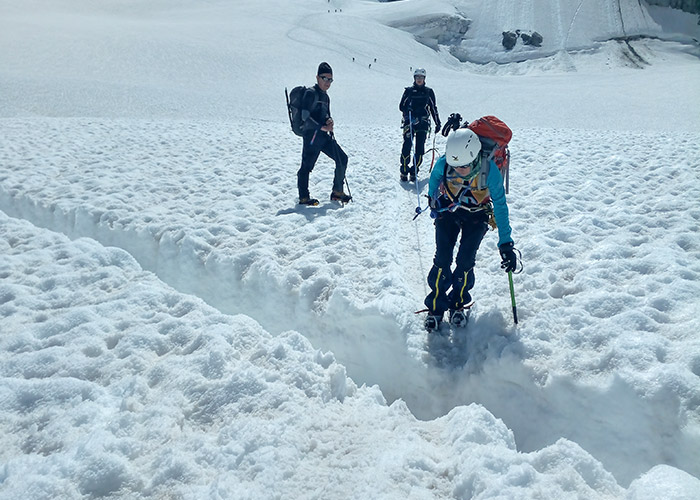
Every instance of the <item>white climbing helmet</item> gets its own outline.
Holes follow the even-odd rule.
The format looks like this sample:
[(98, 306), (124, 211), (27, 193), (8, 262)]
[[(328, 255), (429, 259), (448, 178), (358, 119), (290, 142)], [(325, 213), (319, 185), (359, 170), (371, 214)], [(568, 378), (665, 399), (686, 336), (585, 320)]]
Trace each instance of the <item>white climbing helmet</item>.
[(419, 76), (426, 77), (426, 70), (423, 68), (417, 68), (414, 72), (414, 78)]
[(448, 136), (445, 149), (446, 161), (449, 166), (456, 167), (463, 167), (473, 163), (477, 165), (480, 158), (481, 143), (476, 133), (469, 129), (465, 128), (460, 128)]

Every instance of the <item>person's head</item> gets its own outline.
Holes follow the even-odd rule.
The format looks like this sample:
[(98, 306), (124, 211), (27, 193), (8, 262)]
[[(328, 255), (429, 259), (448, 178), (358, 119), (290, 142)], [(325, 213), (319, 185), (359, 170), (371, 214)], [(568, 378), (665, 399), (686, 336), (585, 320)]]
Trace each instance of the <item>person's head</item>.
[(476, 133), (469, 129), (465, 128), (460, 128), (448, 136), (445, 148), (445, 158), (448, 166), (452, 167), (458, 176), (467, 179), (473, 178), (479, 170), (481, 166), (481, 143)]
[(322, 90), (327, 91), (333, 81), (333, 74), (331, 66), (327, 62), (323, 62), (319, 64), (317, 72), (317, 82), (319, 86)]
[(417, 68), (414, 72), (414, 82), (418, 85), (424, 85), (425, 83), (426, 74), (426, 70), (423, 68)]

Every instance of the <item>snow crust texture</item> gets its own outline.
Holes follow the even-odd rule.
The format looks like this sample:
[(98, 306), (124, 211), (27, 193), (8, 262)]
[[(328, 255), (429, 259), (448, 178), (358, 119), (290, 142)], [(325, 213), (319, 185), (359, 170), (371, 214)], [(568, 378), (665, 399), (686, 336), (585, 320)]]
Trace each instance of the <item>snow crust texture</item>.
[[(495, 2), (414, 0), (388, 3), (347, 0), (163, 2), (0, 2), (0, 499), (180, 498), (185, 499), (660, 499), (700, 499), (700, 163), (700, 53), (687, 14), (628, 0)], [(429, 336), (422, 327), (421, 309), (435, 246), (432, 221), (424, 208), (428, 169), (444, 148), (445, 138), (431, 136), (417, 186), (398, 183), (400, 97), (416, 66), (426, 67), (443, 121), (454, 111), (469, 120), (495, 113), (513, 128), (509, 207), (516, 247), (522, 252), (524, 271), (514, 278), (520, 324), (513, 325), (507, 279), (500, 268), (495, 233), (487, 233), (477, 258), (474, 313), (467, 328)], [(338, 140), (350, 157), (347, 181), (355, 201), (345, 206), (329, 201), (333, 164), (322, 156), (311, 175), (311, 194), (322, 201), (319, 207), (298, 207), (295, 186), (302, 146), (287, 124), (282, 88), (310, 83), (323, 59), (335, 68), (330, 93)], [(517, 46), (506, 56), (499, 41), (503, 29), (537, 29), (545, 39), (542, 48)]]

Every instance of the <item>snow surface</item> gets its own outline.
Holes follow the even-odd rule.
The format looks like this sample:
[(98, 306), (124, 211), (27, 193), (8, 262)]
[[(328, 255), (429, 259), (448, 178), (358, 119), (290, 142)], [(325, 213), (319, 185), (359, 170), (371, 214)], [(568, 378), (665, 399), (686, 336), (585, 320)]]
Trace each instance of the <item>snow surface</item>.
[[(484, 12), (500, 2), (406, 0), (392, 3), (350, 1), (64, 2), (0, 0), (0, 498), (563, 498), (688, 499), (700, 497), (700, 159), (700, 66), (697, 46), (675, 30), (677, 15), (655, 8), (654, 23), (639, 2), (624, 24), (658, 36), (626, 42), (605, 39), (630, 34), (608, 22), (614, 1), (585, 2), (577, 17), (576, 44), (505, 65), (487, 33), (501, 33), (503, 20)], [(468, 328), (451, 336), (428, 337), (414, 311), (421, 308), (434, 249), (432, 222), (426, 213), (412, 220), (419, 197), (396, 179), (400, 142), (398, 100), (415, 66), (426, 66), (443, 121), (454, 111), (470, 119), (495, 113), (513, 127), (510, 206), (514, 240), (523, 254), (524, 272), (514, 278), (520, 325), (512, 325), (507, 278), (500, 272), (494, 233), (485, 238), (477, 261), (476, 310)], [(337, 138), (350, 156), (348, 182), (356, 201), (344, 207), (327, 201), (333, 175), (330, 160), (320, 159), (311, 177), (311, 192), (323, 201), (318, 208), (296, 207), (296, 180), (301, 144), (288, 128), (282, 88), (311, 82), (320, 60), (331, 62), (335, 80), (330, 91)], [(435, 52), (394, 26), (396, 19), (428, 19), (452, 10), (473, 20), (472, 44), (492, 62), (460, 64), (444, 46)], [(520, 27), (532, 15), (547, 41), (566, 25), (540, 13), (544, 2), (534, 0), (500, 11)], [(566, 19), (577, 2), (557, 2), (552, 12)]]

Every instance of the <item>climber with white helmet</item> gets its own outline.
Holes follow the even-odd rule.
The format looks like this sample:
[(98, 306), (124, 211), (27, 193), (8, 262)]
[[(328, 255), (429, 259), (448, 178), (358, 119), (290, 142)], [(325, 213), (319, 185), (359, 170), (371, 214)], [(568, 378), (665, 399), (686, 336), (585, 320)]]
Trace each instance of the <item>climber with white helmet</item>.
[[(435, 133), (440, 131), (441, 125), (436, 104), (434, 91), (425, 85), (426, 75), (426, 69), (419, 68), (414, 71), (414, 85), (406, 87), (399, 104), (399, 108), (403, 115), (402, 125), (403, 131), (403, 143), (400, 161), (400, 181), (415, 181), (425, 150), (425, 139), (431, 127), (430, 116), (436, 124)], [(415, 135), (415, 147), (413, 162), (411, 162), (411, 151)]]
[[(488, 154), (480, 136), (468, 128), (459, 128), (453, 132), (444, 129), (442, 134), (448, 135), (444, 155), (437, 160), (430, 175), (428, 195), (431, 215), (435, 220), (436, 253), (427, 279), (430, 291), (424, 302), (427, 308), (428, 315), (425, 321), (425, 328), (430, 332), (438, 330), (445, 312), (449, 311), (449, 324), (459, 327), (466, 324), (472, 301), (470, 293), (475, 281), (474, 270), (477, 251), (490, 224), (497, 226), (499, 239), (498, 244), (502, 260), (501, 267), (507, 272), (514, 272), (519, 263), (513, 243), (503, 178), (492, 154)], [(459, 247), (455, 261), (455, 269), (452, 270), (454, 248), (459, 238)], [(449, 126), (452, 116), (445, 128)]]

